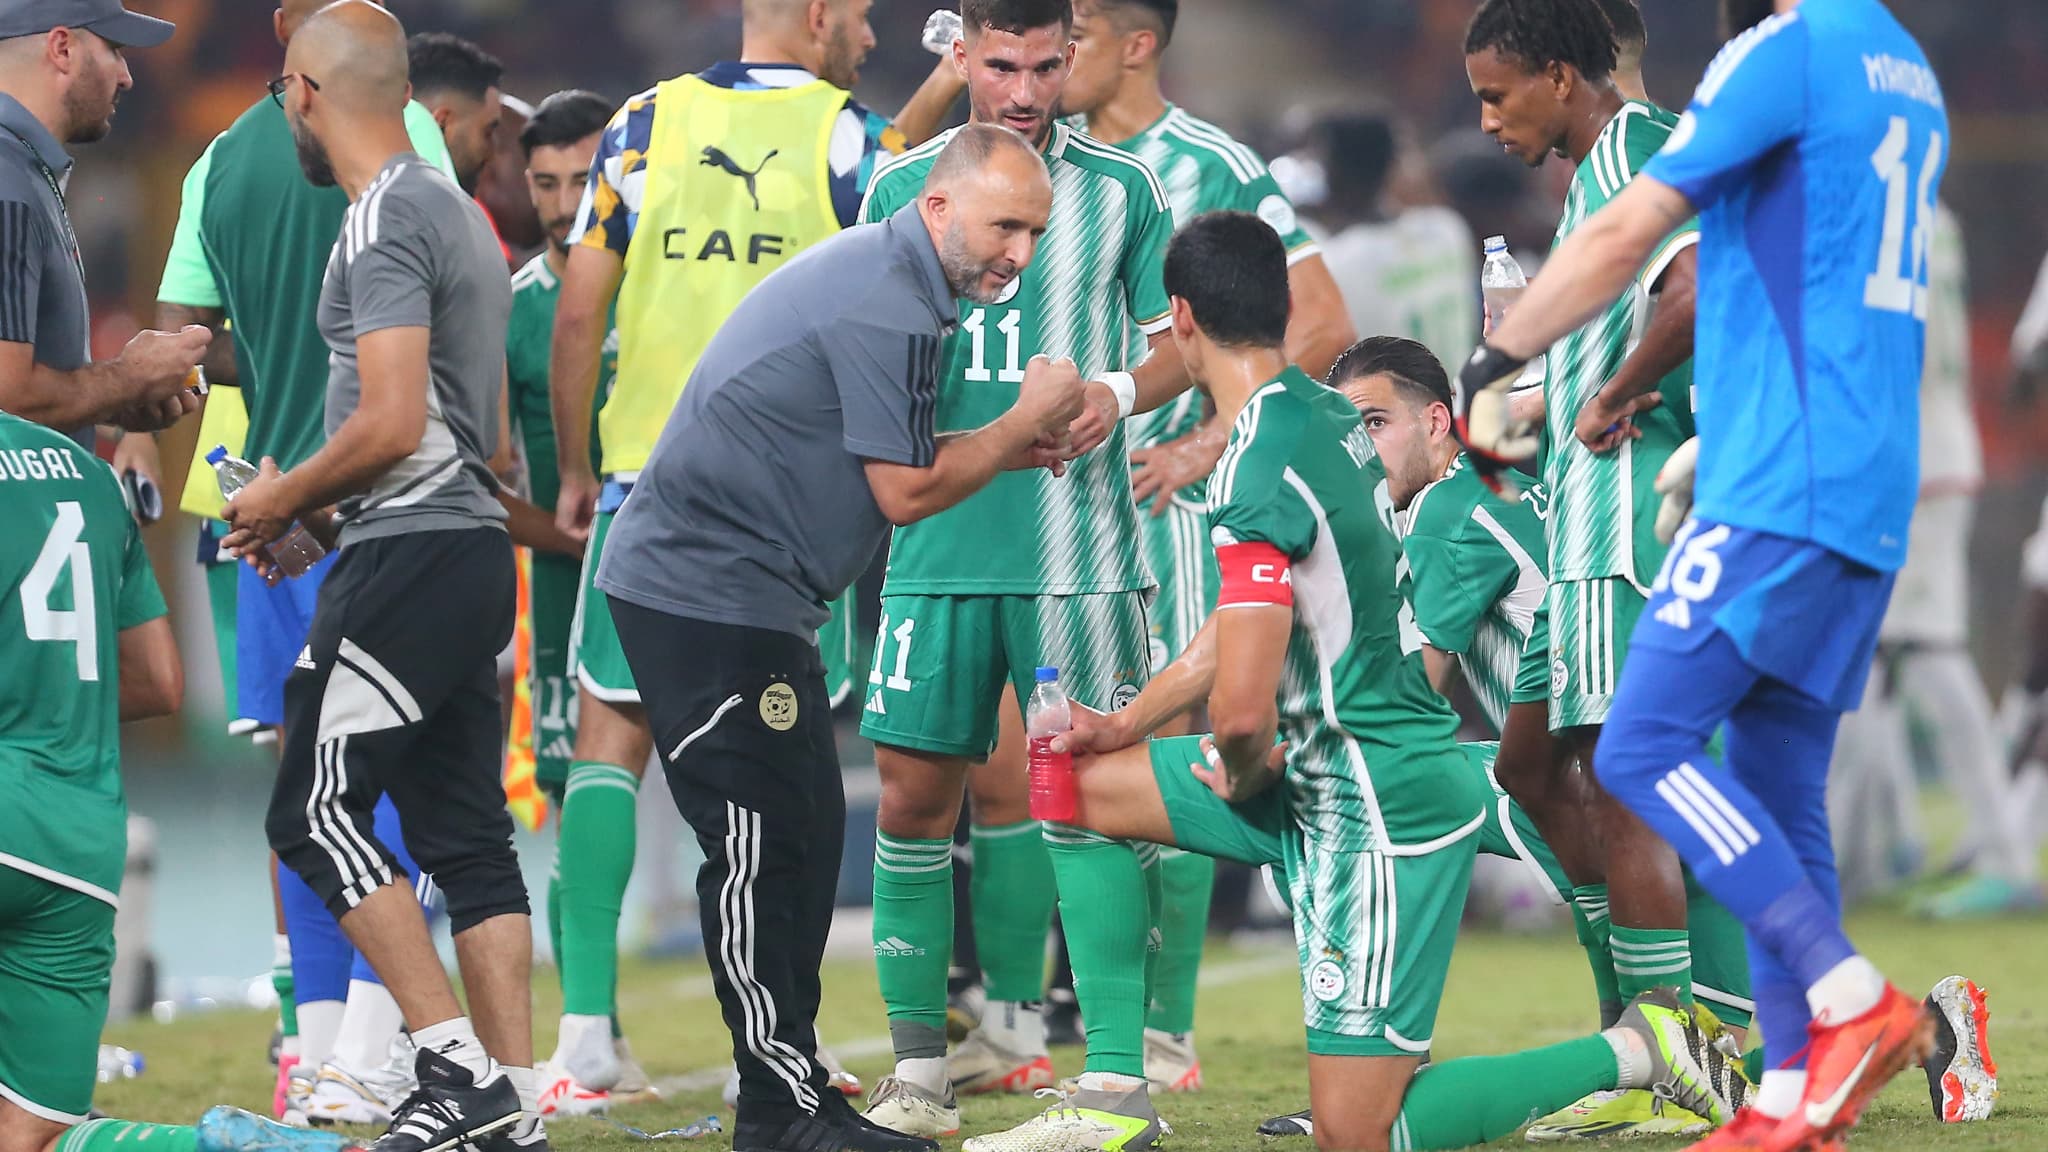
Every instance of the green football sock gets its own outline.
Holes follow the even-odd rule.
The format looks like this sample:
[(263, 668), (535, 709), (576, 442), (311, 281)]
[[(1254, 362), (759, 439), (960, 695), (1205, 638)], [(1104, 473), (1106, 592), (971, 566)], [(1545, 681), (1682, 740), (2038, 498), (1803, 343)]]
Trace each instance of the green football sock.
[(1160, 926), (1161, 939), (1146, 1026), (1174, 1034), (1189, 1032), (1194, 1026), (1198, 975), (1208, 922), (1215, 869), (1214, 858), (1175, 849), (1161, 849), (1159, 871), (1163, 893)]
[(1614, 1026), (1626, 1006), (1617, 980), (1610, 942), (1612, 927), (1609, 910), (1607, 885), (1582, 885), (1573, 890), (1572, 905), (1579, 941), (1587, 954), (1593, 977), (1602, 1029)]
[(1754, 1015), (1745, 933), (1741, 923), (1695, 881), (1689, 870), (1686, 871), (1688, 929), (1693, 957), (1695, 991), (1725, 1026), (1748, 1028)]
[(557, 971), (558, 984), (562, 984), (562, 974), (564, 970), (561, 898), (561, 853), (558, 833), (556, 857), (551, 867), (546, 898), (546, 908), (550, 948)]
[(1046, 943), (1056, 895), (1051, 858), (1036, 820), (1016, 824), (972, 827), (973, 867), (969, 881), (975, 949), (982, 970), (989, 1001), (1038, 1001), (1044, 997)]
[(636, 853), (638, 776), (625, 767), (578, 760), (570, 765), (563, 794), (558, 841), (558, 897), (562, 927), (559, 959), (565, 1014), (608, 1017), (615, 1011), (619, 920)]
[(877, 978), (888, 1012), (893, 1046), (898, 1060), (945, 1057), (946, 981), (953, 932), (952, 839), (916, 839), (895, 837), (877, 830), (875, 851), (873, 937)]
[(1743, 1061), (1743, 1070), (1751, 1084), (1761, 1084), (1763, 1075), (1767, 1072), (1764, 1050), (1760, 1044), (1745, 1053)]
[(166, 1125), (101, 1118), (86, 1121), (65, 1131), (53, 1145), (53, 1152), (196, 1152), (198, 1135), (195, 1127), (187, 1125)]
[(1614, 1049), (1605, 1038), (1597, 1035), (1507, 1055), (1462, 1058), (1423, 1067), (1411, 1081), (1391, 1134), (1390, 1146), (1396, 1152), (1464, 1148), (1487, 1143), (1527, 1125), (1532, 1118), (1557, 1110), (1591, 1093), (1618, 1087), (1619, 1073)]
[(271, 978), (274, 991), (278, 998), (280, 1035), (286, 1038), (294, 1038), (299, 1034), (294, 992), (295, 988), (289, 938), (284, 932), (274, 934), (273, 968)]
[(1688, 932), (1683, 929), (1643, 929), (1616, 924), (1612, 926), (1610, 942), (1617, 981), (1623, 1002), (1628, 1002), (1654, 987), (1669, 986), (1676, 990), (1681, 1001), (1689, 1007), (1692, 1002), (1692, 966)]
[(1154, 918), (1143, 869), (1133, 845), (1062, 825), (1047, 825), (1045, 830), (1060, 894), (1060, 913), (1074, 967), (1075, 987), (1088, 1040), (1085, 1071), (1144, 1077), (1143, 1036), (1147, 998), (1146, 969)]

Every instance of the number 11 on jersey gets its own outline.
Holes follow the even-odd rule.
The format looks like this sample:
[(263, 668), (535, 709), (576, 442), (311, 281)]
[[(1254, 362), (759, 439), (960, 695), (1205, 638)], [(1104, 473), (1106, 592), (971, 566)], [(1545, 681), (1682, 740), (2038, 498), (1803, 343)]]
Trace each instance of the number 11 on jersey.
[(1021, 383), (1025, 377), (1021, 362), (1021, 313), (1006, 309), (1002, 318), (995, 326), (995, 332), (1003, 337), (1006, 349), (1005, 366), (992, 374), (987, 359), (989, 338), (984, 308), (976, 308), (961, 325), (971, 338), (971, 363), (964, 373), (965, 381), (977, 382)]

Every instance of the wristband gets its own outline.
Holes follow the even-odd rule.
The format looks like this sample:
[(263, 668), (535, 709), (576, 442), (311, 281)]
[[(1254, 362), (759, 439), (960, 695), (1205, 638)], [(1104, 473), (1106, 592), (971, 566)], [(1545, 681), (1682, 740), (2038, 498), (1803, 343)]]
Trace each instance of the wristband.
[(1136, 401), (1136, 385), (1134, 377), (1130, 372), (1105, 372), (1098, 380), (1112, 391), (1117, 403), (1119, 419), (1128, 418), (1134, 410)]

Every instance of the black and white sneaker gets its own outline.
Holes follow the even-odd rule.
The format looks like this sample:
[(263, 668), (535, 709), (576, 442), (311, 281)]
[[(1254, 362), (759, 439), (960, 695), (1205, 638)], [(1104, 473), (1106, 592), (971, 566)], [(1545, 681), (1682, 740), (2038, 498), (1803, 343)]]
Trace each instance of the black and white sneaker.
[(1296, 1113), (1269, 1118), (1258, 1125), (1256, 1130), (1258, 1134), (1265, 1136), (1313, 1136), (1313, 1124), (1311, 1110), (1305, 1109)]
[(394, 1109), (390, 1129), (371, 1146), (370, 1152), (442, 1152), (466, 1143), (489, 1143), (482, 1139), (518, 1124), (523, 1117), (518, 1094), (509, 1077), (496, 1064), (480, 1082), (465, 1068), (428, 1049), (420, 1049), (415, 1061), (418, 1088)]
[(497, 1131), (474, 1145), (476, 1152), (551, 1152), (551, 1146), (541, 1117), (535, 1113), (523, 1113), (517, 1123)]
[(784, 1122), (736, 1121), (732, 1139), (733, 1152), (939, 1152), (939, 1144), (933, 1140), (907, 1136), (864, 1123), (847, 1107), (850, 1120), (840, 1116), (828, 1101), (821, 1101), (821, 1112), (816, 1115), (803, 1114)]

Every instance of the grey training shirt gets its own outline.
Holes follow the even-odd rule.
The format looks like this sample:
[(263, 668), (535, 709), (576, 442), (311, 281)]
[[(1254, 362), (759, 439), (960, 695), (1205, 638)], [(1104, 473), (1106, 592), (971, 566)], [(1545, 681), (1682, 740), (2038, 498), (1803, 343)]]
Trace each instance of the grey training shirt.
[(502, 253), (480, 209), (449, 177), (413, 153), (395, 156), (348, 209), (325, 274), (318, 309), (319, 329), (330, 350), (325, 429), (331, 438), (360, 403), (356, 343), (361, 336), (392, 327), (422, 327), (430, 329), (427, 423), (417, 451), (377, 480), (369, 491), (342, 501), (342, 543), (427, 530), (501, 525), (505, 517), (487, 461), (496, 449), (499, 399), (511, 293)]
[[(90, 318), (80, 256), (60, 192), (67, 184), (73, 161), (55, 137), (16, 99), (0, 92), (0, 341), (31, 344), (33, 362), (58, 371), (73, 371), (88, 363)], [(92, 428), (68, 432), (89, 450), (93, 444)]]
[(872, 559), (891, 527), (875, 503), (862, 466), (865, 459), (924, 468), (936, 458), (934, 425), (942, 336), (957, 322), (956, 304), (915, 203), (882, 222), (849, 229), (799, 255), (746, 296), (710, 342), (605, 542), (596, 585), (630, 603), (688, 618), (784, 631), (810, 638), (828, 617), (823, 603), (844, 593)]

